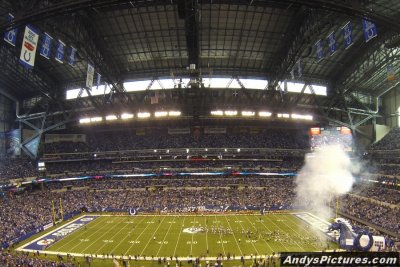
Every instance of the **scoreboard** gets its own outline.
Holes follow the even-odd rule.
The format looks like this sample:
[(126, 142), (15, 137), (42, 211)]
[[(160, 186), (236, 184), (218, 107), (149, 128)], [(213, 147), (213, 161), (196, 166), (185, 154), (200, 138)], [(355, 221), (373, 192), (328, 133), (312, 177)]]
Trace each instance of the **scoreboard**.
[(346, 127), (342, 127), (324, 128), (315, 127), (310, 129), (310, 144), (312, 150), (317, 150), (325, 146), (330, 145), (339, 145), (346, 151), (352, 151), (353, 140), (352, 137), (352, 133), (350, 129)]

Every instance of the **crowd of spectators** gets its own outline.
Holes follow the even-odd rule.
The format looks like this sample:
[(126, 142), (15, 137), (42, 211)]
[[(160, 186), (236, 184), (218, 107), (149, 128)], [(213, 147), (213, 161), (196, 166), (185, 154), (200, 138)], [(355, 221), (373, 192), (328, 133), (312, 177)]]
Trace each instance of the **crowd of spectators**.
[(5, 267), (26, 267), (24, 266), (31, 267), (72, 267), (79, 266), (76, 264), (72, 264), (61, 261), (55, 261), (44, 259), (37, 257), (37, 255), (24, 252), (20, 252), (11, 253), (4, 251), (0, 251), (0, 266)]
[(353, 188), (352, 192), (358, 195), (369, 198), (374, 199), (378, 201), (385, 202), (390, 204), (399, 205), (400, 203), (400, 191), (398, 187), (396, 186), (390, 187), (392, 186), (372, 186), (368, 183), (360, 183), (356, 185)]
[[(340, 210), (345, 214), (351, 215), (366, 221), (372, 224), (383, 228), (393, 232), (393, 233), (400, 234), (400, 206), (393, 207), (377, 202), (368, 201), (351, 195), (347, 195), (342, 198)], [(399, 194), (399, 192), (396, 193)]]
[(239, 134), (232, 133), (228, 134), (206, 134), (198, 136), (196, 135), (171, 135), (158, 133), (142, 136), (138, 136), (133, 133), (128, 131), (120, 132), (109, 132), (90, 134), (86, 134), (86, 143), (80, 142), (57, 142), (45, 144), (45, 154), (64, 153), (94, 152), (105, 151), (121, 151), (126, 150), (149, 149), (182, 148), (276, 148), (299, 149), (305, 149), (309, 148), (308, 135), (304, 132), (285, 130), (269, 130), (264, 132), (256, 134), (241, 133)]
[[(292, 209), (295, 197), (293, 177), (281, 178), (243, 177), (218, 178), (212, 177), (196, 178), (182, 177), (180, 178), (162, 178), (118, 179), (88, 180), (46, 183), (42, 190), (38, 190), (41, 186), (37, 185), (23, 193), (0, 198), (0, 244), (14, 239), (52, 221), (51, 209), (53, 200), (57, 203), (62, 200), (64, 214), (82, 210), (93, 211), (99, 211), (110, 210), (127, 212), (131, 208), (135, 208), (145, 211), (186, 211), (191, 207), (223, 206), (232, 209), (238, 208), (245, 209), (249, 207), (271, 209)], [(375, 186), (363, 191), (356, 187), (353, 192), (369, 198), (375, 198), (378, 202), (350, 195), (345, 196), (341, 202), (341, 211), (346, 214), (354, 216), (396, 233), (400, 233), (399, 191), (382, 187)], [(383, 204), (378, 201), (384, 201), (394, 205)]]
[(0, 160), (0, 181), (3, 180), (14, 178), (21, 178), (32, 177), (37, 176), (37, 170), (30, 160), (26, 158), (13, 158), (1, 157)]
[(400, 128), (394, 128), (386, 135), (379, 141), (375, 143), (370, 147), (372, 151), (373, 150), (389, 150), (400, 149), (400, 144), (398, 141), (400, 137)]

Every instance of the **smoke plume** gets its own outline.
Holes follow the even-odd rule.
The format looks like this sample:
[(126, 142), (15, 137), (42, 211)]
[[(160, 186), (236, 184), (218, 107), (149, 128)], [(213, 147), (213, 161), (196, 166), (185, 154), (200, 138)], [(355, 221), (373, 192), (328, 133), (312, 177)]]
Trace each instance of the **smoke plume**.
[(343, 195), (351, 190), (354, 180), (352, 172), (357, 171), (344, 150), (338, 145), (330, 145), (322, 147), (318, 150), (306, 155), (305, 164), (299, 173), (295, 181), (296, 185), (296, 204), (309, 210), (320, 218), (327, 219), (332, 217), (333, 213), (329, 205), (335, 199)]

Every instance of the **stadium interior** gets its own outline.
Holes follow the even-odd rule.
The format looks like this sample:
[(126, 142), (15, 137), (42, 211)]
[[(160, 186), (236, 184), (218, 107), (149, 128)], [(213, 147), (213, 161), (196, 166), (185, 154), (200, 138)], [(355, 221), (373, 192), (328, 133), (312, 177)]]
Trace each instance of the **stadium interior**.
[(0, 0), (0, 128), (0, 266), (219, 266), (279, 266), (280, 252), (316, 252), (359, 251), (400, 252), (400, 2), (393, 0), (345, 0), (341, 1), (307, 0), (169, 0), (38, 0), (34, 1)]

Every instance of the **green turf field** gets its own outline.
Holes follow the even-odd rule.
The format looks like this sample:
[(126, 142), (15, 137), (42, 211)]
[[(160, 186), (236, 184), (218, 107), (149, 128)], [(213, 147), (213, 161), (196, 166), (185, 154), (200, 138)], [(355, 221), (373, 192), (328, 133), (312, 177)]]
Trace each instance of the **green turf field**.
[[(190, 216), (181, 215), (127, 216), (100, 216), (86, 226), (72, 233), (50, 246), (45, 250), (60, 253), (92, 254), (102, 258), (103, 253), (118, 256), (135, 256), (144, 257), (148, 260), (152, 258), (176, 256), (182, 258), (192, 256), (216, 257), (220, 254), (235, 256), (237, 260), (241, 255), (249, 256), (254, 255), (269, 255), (274, 252), (295, 251), (319, 251), (326, 248), (326, 244), (316, 239), (308, 225), (292, 214), (269, 214), (264, 216), (246, 215), (222, 215)], [(330, 249), (336, 246), (331, 242)]]

